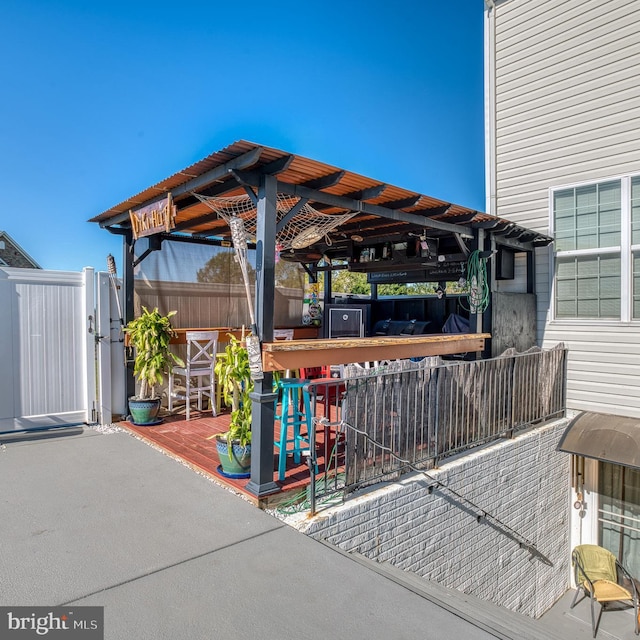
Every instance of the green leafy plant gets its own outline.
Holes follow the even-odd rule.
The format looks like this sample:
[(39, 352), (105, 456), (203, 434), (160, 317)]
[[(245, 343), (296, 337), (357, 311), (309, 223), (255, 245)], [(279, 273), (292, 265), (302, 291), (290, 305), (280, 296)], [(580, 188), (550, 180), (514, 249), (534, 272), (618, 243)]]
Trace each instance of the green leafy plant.
[(252, 402), (249, 395), (253, 390), (248, 354), (244, 342), (244, 330), (241, 338), (237, 338), (232, 334), (228, 334), (229, 342), (224, 352), (218, 359), (215, 366), (215, 375), (222, 390), (224, 403), (232, 408), (229, 430), (219, 436), (227, 441), (230, 458), (232, 454), (232, 442), (238, 442), (242, 447), (246, 447), (251, 441)]
[(156, 307), (151, 313), (146, 307), (142, 307), (143, 313), (137, 318), (129, 322), (124, 329), (128, 336), (128, 345), (135, 349), (134, 373), (140, 384), (138, 399), (156, 399), (156, 386), (162, 384), (164, 377), (169, 371), (173, 364), (184, 366), (184, 362), (169, 350), (169, 344), (172, 337), (176, 335), (169, 319), (178, 312), (172, 311), (165, 316), (161, 315)]

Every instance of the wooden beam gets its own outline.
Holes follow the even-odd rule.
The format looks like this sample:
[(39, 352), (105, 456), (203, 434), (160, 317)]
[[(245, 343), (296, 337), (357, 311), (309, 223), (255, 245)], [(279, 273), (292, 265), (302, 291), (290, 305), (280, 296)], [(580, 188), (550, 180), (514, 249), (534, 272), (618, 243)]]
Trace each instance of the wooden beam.
[(312, 201), (320, 202), (344, 209), (418, 225), (423, 228), (432, 228), (451, 233), (459, 233), (466, 237), (473, 237), (472, 229), (466, 226), (447, 223), (420, 216), (412, 213), (389, 209), (381, 205), (376, 205), (358, 200), (312, 190), (301, 186), (278, 182), (278, 192), (299, 197), (305, 197)]
[[(194, 191), (211, 184), (217, 181), (228, 177), (229, 171), (233, 169), (243, 170), (255, 164), (263, 151), (262, 147), (257, 147), (221, 165), (172, 189), (165, 190), (171, 193), (174, 199), (179, 196)], [(123, 223), (129, 220), (129, 210), (100, 223), (101, 228)], [(139, 208), (153, 202), (159, 197), (157, 195), (147, 200), (134, 204), (135, 208)]]
[(305, 187), (316, 190), (320, 190), (334, 186), (339, 183), (346, 173), (344, 170), (341, 170), (318, 178), (312, 179), (302, 183)]
[(298, 340), (263, 344), (263, 370), (268, 371), (295, 369), (333, 364), (343, 364), (435, 355), (444, 355), (483, 351), (486, 339), (492, 337), (487, 333), (481, 334), (444, 334), (404, 337), (379, 337), (346, 339)]
[(261, 176), (267, 175), (272, 176), (286, 170), (294, 159), (294, 155), (287, 155), (249, 171), (233, 168), (228, 171), (244, 186), (257, 186)]
[(414, 207), (418, 202), (421, 197), (420, 193), (415, 195), (407, 198), (381, 203), (381, 206), (391, 209), (398, 209)]
[(308, 200), (302, 198), (293, 206), (277, 224), (276, 229), (276, 233), (279, 233), (293, 217), (299, 213), (302, 208), (307, 204)]

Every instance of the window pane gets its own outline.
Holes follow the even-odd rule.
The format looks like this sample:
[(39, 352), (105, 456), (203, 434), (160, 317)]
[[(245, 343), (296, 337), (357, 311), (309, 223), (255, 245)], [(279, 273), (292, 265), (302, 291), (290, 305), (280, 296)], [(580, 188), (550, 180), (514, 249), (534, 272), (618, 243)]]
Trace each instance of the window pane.
[(556, 273), (558, 279), (563, 278), (571, 278), (575, 277), (576, 273), (576, 262), (574, 259), (558, 258), (556, 265)]
[(632, 278), (633, 288), (632, 298), (633, 300), (633, 307), (632, 311), (634, 319), (640, 319), (640, 253), (634, 251), (632, 260), (633, 268)]
[(601, 300), (600, 307), (599, 317), (604, 317), (616, 318), (620, 316), (620, 298), (607, 300), (605, 299)]
[(556, 307), (556, 317), (561, 318), (573, 318), (577, 317), (577, 309), (575, 299), (568, 301), (558, 301)]
[(584, 318), (594, 318), (599, 317), (599, 306), (597, 300), (578, 300), (577, 305), (578, 310), (577, 317)]
[[(554, 193), (554, 228), (556, 232), (556, 251), (578, 250), (619, 246), (621, 235), (621, 181), (613, 181), (563, 190)], [(638, 238), (640, 243), (640, 209), (638, 215)], [(638, 207), (640, 207), (640, 183), (638, 189)]]
[(607, 183), (602, 183), (598, 185), (598, 197), (599, 217), (600, 239), (598, 247), (606, 247), (619, 246), (620, 242), (621, 208), (621, 184), (619, 180)]
[[(621, 282), (620, 273), (621, 263), (620, 256), (616, 254), (603, 256), (577, 256), (569, 258), (556, 258), (556, 317), (601, 318), (619, 318), (621, 307)], [(640, 287), (640, 273), (638, 279)]]
[(631, 181), (631, 216), (632, 244), (640, 244), (640, 177), (634, 177)]
[(574, 207), (574, 189), (566, 189), (568, 190), (556, 191), (554, 194), (554, 210), (557, 212), (568, 211), (572, 214)]
[(570, 280), (566, 281), (558, 280), (557, 287), (557, 296), (558, 300), (575, 299), (577, 295), (577, 284), (575, 280)]
[(588, 186), (576, 188), (575, 195), (576, 203), (576, 208), (583, 211), (588, 210), (596, 211), (598, 202), (597, 185), (590, 185)]
[(606, 183), (600, 183), (598, 186), (598, 203), (601, 208), (606, 208), (608, 204), (613, 208), (619, 207), (621, 198), (621, 184), (619, 180)]

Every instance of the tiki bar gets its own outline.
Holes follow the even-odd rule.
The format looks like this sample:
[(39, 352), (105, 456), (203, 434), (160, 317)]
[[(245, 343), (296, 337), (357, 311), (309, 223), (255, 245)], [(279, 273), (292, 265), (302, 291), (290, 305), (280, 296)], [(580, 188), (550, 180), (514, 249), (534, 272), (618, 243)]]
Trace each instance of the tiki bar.
[[(321, 465), (329, 466), (330, 453), (314, 455), (314, 446), (336, 446), (344, 438), (327, 427), (349, 415), (351, 420), (379, 410), (368, 408), (381, 387), (362, 383), (372, 371), (408, 370), (434, 381), (434, 362), (468, 364), (494, 358), (510, 347), (522, 352), (535, 343), (535, 249), (549, 244), (552, 238), (509, 221), (291, 153), (240, 140), (182, 170), (91, 219), (123, 241), (122, 275), (118, 282), (122, 322), (127, 325), (145, 309), (174, 312), (171, 346), (188, 368), (196, 346), (215, 361), (217, 379), (223, 375), (225, 345), (246, 345), (253, 383), (250, 393), (252, 453), (245, 490), (258, 500), (280, 492), (294, 468), (310, 469), (315, 478)], [(208, 407), (186, 399), (186, 421), (180, 414), (184, 432), (191, 417), (222, 419), (227, 413), (223, 392), (209, 393)], [(420, 400), (392, 412), (413, 423), (432, 420), (422, 381)], [(128, 353), (122, 375), (122, 396), (135, 396), (134, 355)], [(165, 396), (168, 415), (176, 411), (174, 373)], [(367, 293), (344, 292), (349, 279), (357, 278)], [(427, 449), (435, 437), (424, 439)], [(501, 375), (496, 364), (495, 380)]]

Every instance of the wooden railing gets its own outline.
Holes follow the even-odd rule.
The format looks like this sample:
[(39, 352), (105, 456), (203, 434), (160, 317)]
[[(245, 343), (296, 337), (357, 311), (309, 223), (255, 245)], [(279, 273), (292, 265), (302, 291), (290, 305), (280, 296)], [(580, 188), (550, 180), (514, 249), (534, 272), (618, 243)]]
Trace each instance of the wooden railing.
[(420, 362), (400, 361), (369, 369), (347, 366), (344, 379), (311, 383), (309, 389), (316, 399), (330, 398), (330, 403), (316, 402), (315, 431), (311, 447), (322, 464), (311, 466), (313, 497), (341, 490), (347, 492), (384, 480), (394, 480), (409, 469), (408, 465), (426, 469), (436, 467), (446, 457), (500, 438), (512, 436), (519, 431), (564, 415), (566, 394), (566, 349), (560, 345), (553, 349), (544, 351), (536, 348), (524, 353), (507, 352), (499, 357), (486, 360), (442, 363), (436, 358), (426, 358)]

